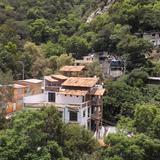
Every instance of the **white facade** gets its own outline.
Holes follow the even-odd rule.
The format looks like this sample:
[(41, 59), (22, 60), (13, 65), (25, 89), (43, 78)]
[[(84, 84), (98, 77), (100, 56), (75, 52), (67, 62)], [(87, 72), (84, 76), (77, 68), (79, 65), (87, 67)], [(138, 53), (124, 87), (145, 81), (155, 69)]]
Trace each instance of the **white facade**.
[(28, 96), (25, 96), (23, 99), (23, 103), (26, 104), (36, 104), (40, 103), (45, 102), (46, 96), (46, 94), (44, 93), (40, 94)]
[(66, 95), (58, 93), (56, 93), (56, 98), (55, 103), (60, 104), (72, 104), (83, 103), (83, 96), (78, 96)]
[(61, 109), (62, 114), (62, 118), (65, 123), (78, 123), (80, 125), (85, 127), (86, 128), (90, 127), (89, 128), (91, 127), (89, 125), (88, 127), (88, 122), (90, 125), (91, 117), (91, 107), (89, 106), (83, 107), (85, 108), (80, 107), (77, 112), (75, 111), (74, 111), (76, 115), (77, 113), (77, 120), (73, 121), (69, 118), (71, 118), (70, 116), (70, 112), (72, 112), (72, 110), (71, 110), (66, 106), (65, 108), (64, 106), (63, 112)]
[[(77, 123), (86, 128), (90, 127), (89, 125), (88, 127), (88, 122), (90, 125), (91, 113), (91, 106), (86, 103), (88, 102), (83, 102), (83, 96), (76, 96), (66, 95), (58, 93), (56, 93), (56, 97), (55, 104), (63, 106), (63, 111), (62, 109), (60, 110), (62, 113), (62, 119), (63, 119), (65, 123)], [(70, 116), (70, 112), (75, 112), (73, 113), (77, 114), (77, 120), (72, 120)], [(73, 111), (75, 110), (70, 109), (70, 105), (77, 106), (77, 110)], [(84, 104), (86, 105), (83, 105)]]
[(152, 32), (148, 33), (144, 33), (143, 35), (143, 38), (150, 41), (152, 43), (153, 43), (154, 46), (160, 46), (160, 32)]

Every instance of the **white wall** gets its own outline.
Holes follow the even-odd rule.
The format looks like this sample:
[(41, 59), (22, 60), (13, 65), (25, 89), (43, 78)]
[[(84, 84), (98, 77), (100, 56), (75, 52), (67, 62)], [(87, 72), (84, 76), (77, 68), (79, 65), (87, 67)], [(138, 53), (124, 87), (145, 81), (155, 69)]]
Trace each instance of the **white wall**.
[(24, 97), (23, 100), (23, 101), (26, 105), (28, 103), (29, 104), (33, 104), (40, 103), (45, 101), (46, 94), (42, 93), (42, 94), (33, 95)]
[(70, 104), (83, 103), (82, 100), (83, 100), (82, 96), (78, 96), (77, 98), (77, 96), (73, 96), (67, 95), (66, 96), (63, 94), (56, 93), (56, 101), (54, 101), (58, 104)]

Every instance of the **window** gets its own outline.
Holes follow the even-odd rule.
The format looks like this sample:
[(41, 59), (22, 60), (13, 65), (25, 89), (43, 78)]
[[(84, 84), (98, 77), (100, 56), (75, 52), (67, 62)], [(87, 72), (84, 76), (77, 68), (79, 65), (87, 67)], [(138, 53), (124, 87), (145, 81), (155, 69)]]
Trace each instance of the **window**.
[(86, 115), (86, 110), (84, 110), (83, 113), (83, 117), (87, 116)]
[(85, 102), (85, 97), (83, 95), (82, 99), (83, 97), (82, 102)]
[(88, 109), (88, 117), (90, 117), (90, 106)]
[(70, 120), (71, 121), (77, 121), (77, 112), (69, 111), (70, 116), (69, 114)]
[(48, 101), (51, 102), (55, 102), (55, 93), (48, 93)]
[(155, 34), (152, 34), (152, 36), (155, 36)]

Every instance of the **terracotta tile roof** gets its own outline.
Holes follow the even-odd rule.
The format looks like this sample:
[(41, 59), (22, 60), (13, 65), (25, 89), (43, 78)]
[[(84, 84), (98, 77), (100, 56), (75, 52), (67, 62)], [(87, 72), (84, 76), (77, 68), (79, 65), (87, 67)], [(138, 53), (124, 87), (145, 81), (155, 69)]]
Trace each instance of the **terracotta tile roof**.
[(44, 79), (50, 82), (57, 82), (59, 81), (55, 79), (50, 76), (45, 76)]
[(92, 87), (98, 82), (99, 78), (93, 78), (79, 77), (72, 77), (68, 78), (63, 84), (62, 82), (62, 86), (66, 86), (79, 87), (88, 87), (88, 88)]
[(13, 88), (17, 89), (22, 88), (26, 88), (26, 86), (18, 84), (13, 84)]
[(51, 77), (56, 79), (63, 80), (67, 80), (65, 79), (69, 78), (63, 75), (57, 74), (59, 75), (51, 75)]
[(62, 91), (62, 90), (58, 93), (66, 95), (80, 96), (85, 96), (88, 92), (89, 91), (79, 90), (66, 90)]
[(95, 88), (93, 89), (92, 89), (90, 93), (91, 95), (100, 96), (104, 95), (105, 91), (105, 89), (101, 88)]
[(61, 68), (60, 71), (63, 72), (78, 72), (82, 71), (85, 67), (86, 66), (65, 66)]

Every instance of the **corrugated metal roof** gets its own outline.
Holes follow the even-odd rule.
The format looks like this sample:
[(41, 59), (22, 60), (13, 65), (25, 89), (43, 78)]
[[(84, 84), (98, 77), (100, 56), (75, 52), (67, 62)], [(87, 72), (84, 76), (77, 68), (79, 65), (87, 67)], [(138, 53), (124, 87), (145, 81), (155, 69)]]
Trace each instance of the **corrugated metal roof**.
[(85, 67), (86, 66), (65, 66), (61, 68), (60, 71), (63, 72), (78, 72), (82, 71)]
[(88, 88), (92, 87), (98, 82), (99, 78), (93, 78), (79, 77), (72, 77), (68, 78), (63, 84), (62, 82), (62, 86), (66, 86), (81, 87), (88, 87)]
[(32, 83), (42, 83), (44, 81), (37, 79), (26, 79), (24, 80), (19, 80), (22, 81)]

